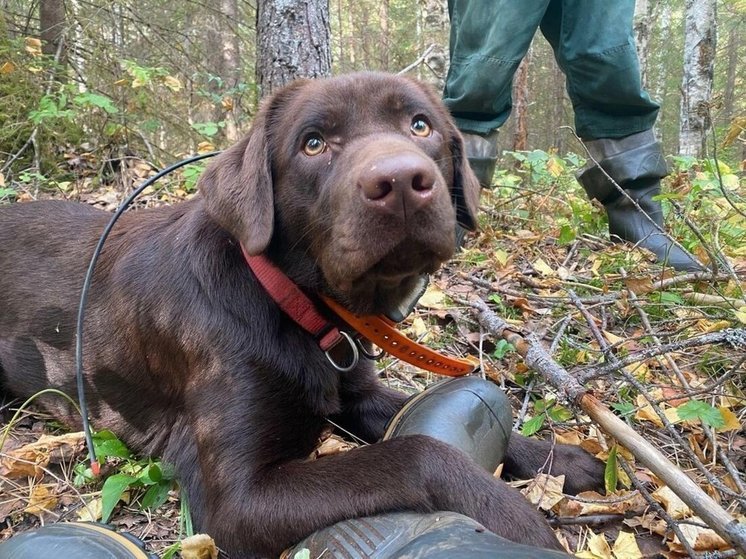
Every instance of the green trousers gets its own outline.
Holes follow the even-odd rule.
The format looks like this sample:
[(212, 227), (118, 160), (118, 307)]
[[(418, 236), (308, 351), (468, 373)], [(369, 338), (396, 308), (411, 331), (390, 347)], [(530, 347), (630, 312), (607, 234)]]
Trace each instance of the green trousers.
[(538, 27), (553, 48), (557, 62), (567, 77), (567, 90), (573, 106), (577, 133), (582, 139), (619, 138), (652, 128), (659, 108), (642, 88), (633, 32), (634, 0), (449, 0), (451, 62), (444, 93), (444, 100), (463, 132), (485, 135), (499, 128), (509, 116), (512, 106), (511, 92), (513, 75), (529, 47)]

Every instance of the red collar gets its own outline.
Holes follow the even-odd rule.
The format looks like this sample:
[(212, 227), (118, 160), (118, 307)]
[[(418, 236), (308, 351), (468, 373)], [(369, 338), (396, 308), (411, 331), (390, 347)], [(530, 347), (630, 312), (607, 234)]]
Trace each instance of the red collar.
[[(366, 338), (383, 350), (404, 361), (423, 369), (446, 376), (460, 376), (473, 372), (477, 369), (477, 365), (470, 360), (447, 357), (411, 340), (396, 330), (394, 322), (383, 316), (362, 316), (349, 312), (335, 301), (327, 297), (322, 297), (331, 310), (355, 332), (352, 337), (322, 316), (313, 303), (300, 289), (297, 285), (263, 255), (250, 256), (241, 244), (242, 252), (247, 263), (259, 282), (271, 297), (288, 316), (313, 337), (334, 367), (342, 371), (349, 371), (357, 365), (359, 358), (358, 347), (353, 339)], [(348, 343), (352, 351), (352, 364), (340, 366), (330, 354), (333, 348), (343, 341)]]

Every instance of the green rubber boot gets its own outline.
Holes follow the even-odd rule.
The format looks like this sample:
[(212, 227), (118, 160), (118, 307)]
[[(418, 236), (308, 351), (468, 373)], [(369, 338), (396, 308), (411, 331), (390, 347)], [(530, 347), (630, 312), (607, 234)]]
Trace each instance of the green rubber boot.
[[(608, 215), (610, 236), (613, 241), (626, 241), (645, 248), (654, 253), (660, 262), (681, 271), (698, 272), (707, 270), (691, 254), (673, 242), (664, 231), (661, 202), (653, 198), (660, 194), (660, 180), (668, 174), (659, 143), (655, 139), (652, 131), (648, 130), (622, 138), (614, 139), (600, 139), (584, 142), (597, 165), (592, 162), (578, 175), (578, 179), (590, 198), (599, 200), (604, 206)], [(608, 177), (612, 178), (628, 196), (621, 193)]]
[[(491, 188), (497, 161), (497, 142), (498, 132), (497, 130), (485, 136), (461, 132), (464, 140), (464, 151), (470, 166), (477, 178), (479, 183), (482, 188)], [(466, 233), (465, 229), (457, 225), (456, 227), (455, 240), (456, 248), (460, 249), (463, 245)]]
[(128, 534), (115, 532), (113, 528), (97, 523), (70, 522), (51, 524), (37, 529), (19, 533), (0, 545), (0, 559), (157, 559), (157, 555), (146, 553), (143, 542)]

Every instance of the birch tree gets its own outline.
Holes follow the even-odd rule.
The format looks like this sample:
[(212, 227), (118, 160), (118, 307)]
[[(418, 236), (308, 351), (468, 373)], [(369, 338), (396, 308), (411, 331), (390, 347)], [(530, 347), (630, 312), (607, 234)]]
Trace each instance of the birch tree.
[(685, 0), (684, 65), (680, 118), (679, 150), (681, 154), (698, 157), (703, 155), (706, 142), (706, 135), (711, 125), (710, 114), (710, 105), (713, 85), (714, 63), (716, 51), (716, 17), (715, 0)]

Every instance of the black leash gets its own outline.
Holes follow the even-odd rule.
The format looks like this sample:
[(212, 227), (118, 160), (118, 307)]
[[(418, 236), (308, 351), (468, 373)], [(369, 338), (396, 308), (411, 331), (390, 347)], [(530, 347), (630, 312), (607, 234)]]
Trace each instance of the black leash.
[(75, 358), (76, 362), (76, 378), (79, 404), (82, 417), (83, 428), (93, 474), (97, 476), (100, 471), (100, 465), (97, 460), (92, 437), (88, 414), (83, 377), (82, 351), (83, 345), (83, 327), (86, 304), (95, 266), (107, 238), (113, 227), (123, 213), (145, 189), (164, 176), (183, 166), (214, 156), (221, 152), (217, 151), (194, 156), (171, 165), (156, 174), (145, 181), (131, 194), (125, 200), (116, 211), (104, 230), (93, 253), (85, 278), (81, 293), (77, 317)]

